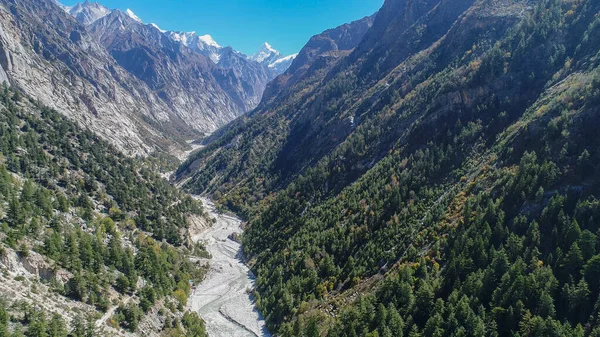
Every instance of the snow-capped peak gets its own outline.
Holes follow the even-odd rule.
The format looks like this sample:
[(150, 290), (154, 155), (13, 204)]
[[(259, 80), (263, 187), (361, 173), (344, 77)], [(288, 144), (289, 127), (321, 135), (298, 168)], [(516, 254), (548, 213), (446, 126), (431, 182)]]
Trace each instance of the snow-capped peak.
[(170, 31), (172, 32), (167, 32), (167, 34), (170, 38), (183, 44), (189, 46), (198, 42), (198, 41), (207, 46), (213, 47), (218, 49), (222, 48), (212, 37), (211, 35), (205, 34), (207, 35), (198, 36), (195, 31), (187, 32), (174, 32)]
[(134, 14), (134, 12), (129, 9), (128, 8), (125, 12), (129, 17), (136, 21), (140, 23), (142, 23), (142, 21), (139, 17)]
[(251, 60), (262, 64), (266, 66), (270, 69), (274, 71), (278, 74), (285, 72), (291, 64), (294, 59), (296, 58), (297, 54), (287, 56), (283, 56), (280, 52), (273, 48), (268, 42), (264, 42), (259, 51), (250, 57), (248, 58)]
[(282, 56), (280, 54), (280, 53), (271, 46), (268, 42), (264, 42), (263, 44), (257, 53), (251, 56), (250, 59), (260, 63), (264, 63), (268, 64)]
[(278, 53), (278, 51), (273, 48), (268, 42), (264, 42), (262, 47), (263, 49), (264, 50), (269, 51), (273, 53)]
[(206, 34), (207, 35), (200, 36), (198, 37), (201, 41), (210, 46), (217, 48), (222, 48), (210, 35)]
[(91, 2), (86, 0), (85, 2), (77, 4), (73, 6), (67, 6), (60, 4), (60, 2), (56, 1), (62, 9), (72, 16), (85, 25), (89, 25), (100, 19), (105, 16), (111, 13), (111, 10), (96, 2)]
[(222, 48), (213, 38), (209, 35), (198, 36), (195, 31), (189, 32), (179, 32), (169, 31), (164, 33), (171, 39), (182, 44), (203, 55), (210, 58), (215, 64), (219, 62)]

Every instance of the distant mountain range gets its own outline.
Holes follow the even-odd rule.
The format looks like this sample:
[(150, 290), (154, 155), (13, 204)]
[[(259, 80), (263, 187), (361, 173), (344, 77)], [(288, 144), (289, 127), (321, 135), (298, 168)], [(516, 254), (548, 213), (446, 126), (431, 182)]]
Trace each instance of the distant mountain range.
[[(220, 45), (209, 35), (197, 35), (195, 31), (189, 32), (169, 31), (161, 29), (158, 25), (151, 23), (149, 25), (153, 27), (173, 40), (179, 42), (188, 47), (210, 58), (216, 64), (218, 64), (222, 53), (226, 53), (225, 48)], [(277, 75), (286, 71), (297, 54), (285, 56), (275, 49), (266, 41), (257, 52), (257, 53), (249, 57), (237, 51), (240, 55), (249, 60), (258, 62), (266, 66)], [(112, 10), (96, 2), (85, 1), (72, 6), (66, 6), (59, 3), (62, 8), (84, 25), (90, 25), (117, 10)], [(139, 23), (144, 23), (132, 10), (128, 9), (123, 13)]]
[(146, 24), (131, 11), (111, 10), (97, 3), (87, 1), (71, 7), (65, 6), (52, 0), (0, 0), (0, 50), (3, 56), (0, 60), (0, 79), (61, 112), (109, 141), (128, 154), (146, 155), (155, 151), (176, 153), (188, 148), (187, 141), (206, 135), (256, 107), (260, 101), (267, 83), (285, 70), (289, 61), (283, 57), (270, 57), (277, 66), (258, 62), (228, 47), (222, 47), (208, 35), (198, 36), (194, 33), (179, 33), (163, 31), (154, 24)]

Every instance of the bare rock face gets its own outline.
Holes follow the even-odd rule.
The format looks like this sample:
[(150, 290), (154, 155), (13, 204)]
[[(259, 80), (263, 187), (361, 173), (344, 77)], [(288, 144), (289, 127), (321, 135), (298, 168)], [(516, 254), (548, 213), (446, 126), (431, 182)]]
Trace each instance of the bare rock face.
[(7, 251), (0, 255), (0, 265), (6, 269), (7, 270), (13, 272), (17, 270), (18, 266), (18, 259), (16, 254), (15, 252), (11, 250), (12, 251)]
[(375, 14), (374, 15), (331, 29), (312, 37), (300, 52), (288, 70), (292, 73), (311, 64), (317, 58), (345, 51), (349, 51), (358, 46), (364, 36), (374, 23)]
[(254, 108), (260, 103), (264, 91), (267, 85), (277, 74), (266, 66), (257, 62), (247, 59), (246, 56), (234, 50), (230, 47), (224, 47), (220, 52), (219, 63), (216, 65), (221, 69), (226, 81), (224, 87), (230, 94), (245, 103), (248, 111)]
[(51, 0), (0, 0), (0, 78), (43, 103), (60, 111), (114, 144), (120, 149), (130, 154), (146, 154), (154, 149), (173, 145), (178, 140), (165, 140), (169, 134), (175, 136), (171, 129), (181, 125), (180, 138), (195, 134), (193, 130), (181, 122), (174, 110), (146, 85), (123, 69), (85, 29)]
[(73, 276), (73, 274), (72, 274), (66, 270), (62, 269), (60, 269), (56, 271), (54, 276), (56, 281), (63, 285), (67, 283)]
[(63, 269), (56, 269), (41, 255), (35, 252), (31, 251), (28, 256), (21, 256), (11, 249), (6, 249), (4, 253), (0, 255), (0, 266), (12, 273), (18, 275), (34, 276), (47, 281), (55, 280), (63, 284), (73, 277), (71, 273)]

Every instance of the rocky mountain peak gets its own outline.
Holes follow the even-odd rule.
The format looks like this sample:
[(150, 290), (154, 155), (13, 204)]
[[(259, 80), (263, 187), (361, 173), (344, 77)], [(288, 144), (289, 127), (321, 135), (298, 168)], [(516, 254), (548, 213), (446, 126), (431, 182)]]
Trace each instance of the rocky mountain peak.
[[(332, 29), (324, 31), (320, 34), (313, 36), (301, 50), (298, 54), (285, 57), (272, 63), (271, 67), (283, 66), (285, 69), (280, 77), (269, 83), (263, 96), (263, 102), (266, 102), (288, 87), (303, 80), (321, 67), (329, 67), (327, 62), (316, 62), (322, 59), (339, 59), (339, 56), (346, 54), (358, 46), (361, 41), (373, 24), (376, 14)], [(309, 70), (313, 67), (313, 71)]]
[(222, 47), (208, 34), (199, 36), (195, 31), (187, 32), (183, 32), (169, 31), (164, 33), (172, 40), (178, 42), (187, 47), (211, 59), (215, 64), (219, 62)]
[(87, 26), (95, 22), (101, 18), (111, 13), (110, 9), (96, 2), (92, 2), (87, 0), (85, 2), (77, 4), (71, 7), (65, 6), (61, 6), (65, 11), (75, 18), (81, 23)]
[(281, 57), (281, 54), (271, 46), (268, 42), (264, 42), (259, 50), (255, 54), (250, 57), (250, 59), (264, 64), (269, 64)]

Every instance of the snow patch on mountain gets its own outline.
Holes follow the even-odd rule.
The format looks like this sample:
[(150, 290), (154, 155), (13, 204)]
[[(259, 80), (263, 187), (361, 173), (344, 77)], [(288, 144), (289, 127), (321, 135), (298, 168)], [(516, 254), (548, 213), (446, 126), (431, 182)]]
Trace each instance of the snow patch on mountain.
[(57, 0), (54, 0), (54, 1), (59, 7), (65, 11), (65, 12), (70, 13), (70, 11), (73, 6), (68, 6), (61, 3)]
[(160, 31), (160, 32), (164, 34), (165, 33), (168, 31), (161, 29), (158, 25), (154, 23), (150, 23), (150, 27), (151, 26), (155, 28)]
[(133, 11), (128, 8), (125, 12), (129, 17), (140, 23), (144, 23), (143, 22)]
[(195, 34), (195, 32), (188, 32), (186, 33), (182, 32), (178, 32), (170, 31), (166, 33), (168, 37), (175, 41), (179, 42), (185, 46), (189, 46), (189, 41)]
[(221, 52), (223, 48), (209, 35), (198, 36), (195, 31), (189, 32), (179, 32), (169, 31), (165, 33), (169, 38), (175, 41), (180, 43), (201, 54), (209, 58), (216, 64), (219, 62), (221, 56)]
[(203, 42), (210, 46), (217, 48), (223, 48), (209, 35), (207, 34), (205, 35), (197, 37)]
[(267, 66), (270, 68), (274, 68), (282, 65), (286, 63), (291, 63), (298, 55), (298, 53), (294, 54), (278, 59), (272, 63)]
[(268, 42), (264, 42), (263, 47), (263, 48), (266, 52), (273, 53), (280, 53), (272, 47)]
[(111, 10), (105, 7), (98, 3), (94, 2), (85, 1), (84, 3), (79, 3), (73, 6), (66, 6), (58, 2), (57, 3), (61, 8), (79, 21), (85, 25), (89, 25), (111, 13)]

